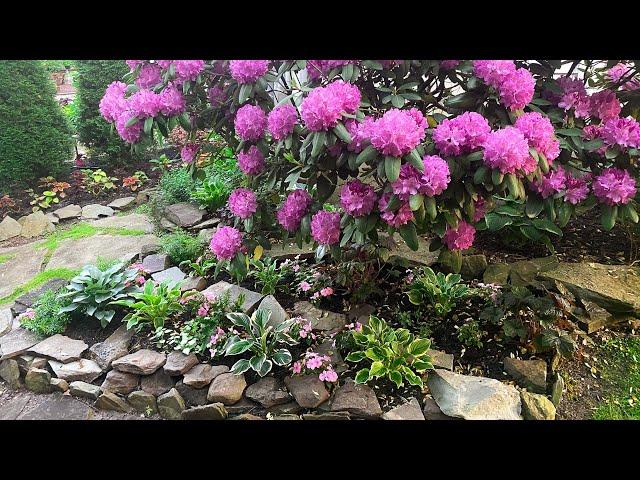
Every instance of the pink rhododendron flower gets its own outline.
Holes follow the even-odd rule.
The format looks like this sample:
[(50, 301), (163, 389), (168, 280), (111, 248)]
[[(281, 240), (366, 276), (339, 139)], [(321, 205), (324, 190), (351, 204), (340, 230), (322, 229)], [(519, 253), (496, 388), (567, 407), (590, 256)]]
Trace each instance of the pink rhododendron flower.
[(218, 108), (224, 103), (225, 99), (225, 95), (224, 91), (221, 87), (217, 86), (211, 86), (208, 91), (208, 98), (210, 103), (213, 108)]
[(487, 84), (495, 88), (499, 86), (508, 75), (516, 71), (516, 68), (514, 62), (510, 60), (477, 60), (473, 62), (474, 75), (483, 80)]
[(254, 145), (253, 145), (244, 152), (239, 153), (237, 159), (239, 167), (244, 174), (248, 175), (258, 175), (265, 169), (265, 160), (261, 151)]
[(267, 126), (267, 117), (265, 113), (260, 107), (248, 104), (239, 108), (236, 114), (234, 125), (236, 134), (243, 140), (251, 142), (254, 142), (258, 140), (262, 137)]
[(530, 72), (524, 68), (520, 68), (504, 77), (498, 87), (500, 102), (512, 111), (522, 109), (533, 100), (535, 85), (535, 80)]
[(420, 182), (419, 193), (432, 197), (440, 194), (446, 189), (450, 181), (450, 171), (447, 162), (437, 155), (431, 155), (423, 157), (424, 170), (420, 177)]
[(348, 64), (352, 64), (357, 62), (357, 60), (308, 60), (306, 67), (307, 74), (311, 80), (313, 80), (321, 76), (327, 75), (332, 69), (340, 67)]
[(632, 91), (640, 88), (640, 82), (637, 78), (633, 78), (630, 74), (634, 68), (631, 66), (623, 63), (619, 63), (607, 71), (607, 75), (611, 80), (612, 82), (616, 83), (620, 82), (623, 78), (628, 79), (622, 86), (622, 90)]
[(125, 60), (125, 62), (129, 67), (131, 71), (135, 70), (139, 65), (142, 65), (146, 62), (143, 60)]
[(487, 212), (487, 203), (485, 199), (480, 196), (474, 203), (474, 211), (473, 222), (476, 223), (483, 219)]
[(197, 151), (198, 153), (199, 145), (195, 144), (186, 144), (181, 150), (181, 157), (182, 161), (188, 164), (192, 163), (194, 161)]
[(392, 109), (385, 112), (383, 116), (375, 121), (370, 127), (371, 139), (371, 143), (381, 154), (399, 157), (409, 154), (424, 138), (427, 122), (421, 112), (414, 108), (407, 110)]
[(338, 122), (342, 117), (343, 112), (353, 114), (357, 109), (360, 103), (361, 95), (358, 87), (339, 80), (331, 83), (324, 87), (318, 87), (312, 90), (303, 101), (300, 108), (301, 116), (305, 127), (312, 131), (326, 131), (336, 126)]
[(557, 105), (565, 110), (573, 108), (575, 109), (574, 113), (578, 118), (582, 118), (588, 116), (591, 103), (583, 82), (575, 78), (563, 77), (558, 79), (558, 83), (563, 92)]
[(386, 192), (379, 198), (378, 207), (380, 211), (380, 217), (388, 224), (393, 227), (397, 228), (411, 221), (414, 217), (408, 202), (401, 202), (401, 206), (395, 211), (391, 211), (387, 209), (389, 201), (391, 197), (391, 192)]
[[(629, 147), (636, 148), (640, 147), (640, 125), (633, 117), (623, 118), (615, 117), (609, 119), (602, 124), (597, 131), (600, 137), (609, 145), (618, 145), (624, 148)], [(586, 131), (588, 127), (584, 129)]]
[(257, 210), (257, 202), (255, 193), (251, 190), (243, 188), (238, 188), (231, 193), (228, 200), (228, 205), (231, 212), (235, 215), (242, 219), (246, 219), (252, 216)]
[(609, 206), (626, 204), (633, 199), (637, 192), (635, 179), (630, 175), (628, 171), (616, 168), (607, 168), (598, 176), (593, 181), (592, 189), (595, 195), (601, 202)]
[(475, 236), (476, 229), (471, 225), (464, 221), (459, 221), (457, 229), (453, 229), (448, 227), (442, 239), (443, 242), (449, 250), (466, 250), (472, 246)]
[(162, 91), (159, 95), (160, 106), (160, 110), (163, 115), (170, 116), (174, 116), (182, 114), (185, 110), (186, 104), (184, 97), (181, 91), (177, 89), (175, 85), (171, 83), (165, 88)]
[(559, 142), (555, 137), (554, 128), (549, 119), (538, 112), (527, 112), (520, 116), (516, 121), (514, 126), (523, 133), (528, 142), (529, 146), (535, 148), (538, 152), (543, 153), (546, 159), (550, 162), (559, 156), (560, 151), (559, 146)]
[(138, 87), (144, 89), (151, 88), (161, 83), (162, 83), (161, 68), (156, 64), (145, 64), (140, 70), (137, 78), (135, 82)]
[(275, 108), (268, 114), (268, 129), (274, 140), (283, 140), (294, 131), (295, 124), (297, 123), (298, 117), (296, 108), (293, 105), (287, 104)]
[(362, 122), (358, 122), (353, 119), (349, 119), (345, 120), (344, 124), (352, 138), (352, 142), (347, 147), (348, 150), (355, 153), (360, 153), (370, 141), (371, 133), (371, 128), (375, 121), (372, 117), (366, 116)]
[(160, 96), (151, 90), (145, 89), (141, 89), (132, 95), (128, 100), (128, 106), (134, 115), (141, 118), (155, 117), (160, 111), (161, 107)]
[(532, 188), (540, 194), (543, 198), (547, 198), (560, 192), (566, 188), (566, 173), (560, 166), (556, 171), (551, 170), (538, 181), (532, 183)]
[(223, 227), (219, 227), (213, 235), (210, 244), (210, 248), (218, 260), (230, 260), (242, 249), (242, 233), (233, 227), (225, 226)]
[(289, 232), (295, 232), (299, 227), (302, 219), (307, 213), (309, 208), (313, 202), (312, 198), (306, 190), (300, 189), (296, 189), (290, 193), (281, 207), (277, 210), (277, 220), (282, 227)]
[(231, 60), (229, 63), (229, 69), (232, 77), (240, 84), (244, 84), (253, 83), (268, 72), (269, 62), (268, 60)]
[(443, 60), (441, 61), (440, 62), (440, 68), (444, 70), (449, 70), (453, 69), (458, 66), (461, 62), (460, 60)]
[(498, 169), (504, 174), (509, 173), (514, 173), (526, 167), (530, 155), (528, 143), (521, 131), (514, 127), (506, 127), (489, 134), (484, 144), (483, 158), (486, 165), (491, 168)]
[(200, 74), (204, 69), (205, 64), (204, 60), (175, 60), (173, 62), (175, 66), (175, 71), (176, 83), (181, 84), (187, 81), (195, 81)]
[(374, 209), (377, 198), (374, 188), (370, 185), (363, 184), (360, 180), (356, 179), (343, 185), (340, 194), (340, 203), (346, 213), (354, 217), (361, 217), (369, 214)]
[(475, 112), (466, 112), (451, 119), (445, 119), (433, 130), (433, 139), (436, 147), (442, 155), (457, 155), (469, 153), (481, 147), (491, 130), (488, 121), (481, 115)]
[(109, 84), (99, 104), (100, 113), (107, 122), (115, 122), (122, 112), (127, 109), (127, 101), (125, 98), (125, 93), (127, 89), (127, 84), (116, 81)]
[(590, 96), (590, 115), (598, 117), (603, 121), (613, 118), (618, 117), (621, 111), (621, 105), (614, 92), (610, 90), (603, 90)]
[(340, 214), (337, 212), (330, 212), (322, 210), (316, 213), (312, 218), (311, 223), (311, 234), (314, 240), (323, 245), (333, 245), (338, 243), (340, 239)]
[(127, 127), (127, 123), (136, 116), (129, 110), (125, 110), (120, 113), (115, 122), (117, 132), (123, 140), (129, 143), (137, 143), (140, 139), (142, 132), (143, 122), (139, 121), (132, 125)]
[(564, 201), (568, 202), (575, 205), (584, 200), (588, 196), (589, 190), (587, 183), (584, 178), (577, 178), (572, 176), (568, 174), (566, 178)]
[(401, 200), (407, 201), (411, 195), (417, 194), (421, 184), (421, 175), (419, 171), (409, 163), (401, 164), (400, 173), (398, 179), (390, 184), (394, 192)]

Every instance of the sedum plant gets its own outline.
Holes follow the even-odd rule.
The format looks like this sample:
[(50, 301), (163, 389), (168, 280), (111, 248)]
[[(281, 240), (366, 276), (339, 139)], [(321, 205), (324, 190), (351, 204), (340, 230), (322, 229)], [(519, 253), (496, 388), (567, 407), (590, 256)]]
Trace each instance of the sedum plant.
[(150, 280), (145, 283), (144, 288), (141, 292), (131, 293), (132, 299), (126, 299), (113, 302), (113, 304), (125, 306), (132, 310), (123, 318), (123, 322), (127, 322), (127, 330), (135, 326), (138, 330), (142, 329), (145, 325), (150, 325), (154, 329), (164, 327), (165, 322), (174, 314), (182, 310), (182, 306), (180, 302), (182, 295), (179, 284), (164, 282), (157, 284)]
[(423, 387), (423, 382), (419, 374), (433, 368), (428, 351), (431, 345), (431, 340), (414, 336), (405, 328), (393, 329), (383, 320), (371, 315), (367, 325), (363, 325), (360, 331), (352, 330), (352, 336), (358, 350), (350, 352), (346, 359), (347, 361), (356, 362), (366, 361), (370, 363), (369, 367), (358, 371), (355, 378), (356, 383), (364, 383), (377, 378), (386, 377), (400, 388), (404, 383), (405, 379), (411, 385)]
[(274, 364), (278, 366), (288, 366), (293, 358), (290, 352), (285, 346), (293, 346), (299, 342), (293, 336), (297, 324), (295, 319), (286, 320), (275, 327), (269, 323), (271, 312), (260, 308), (250, 317), (243, 313), (230, 313), (226, 316), (235, 326), (241, 329), (239, 333), (228, 337), (224, 346), (225, 356), (239, 355), (249, 351), (251, 358), (238, 360), (231, 368), (231, 372), (239, 375), (250, 369), (255, 370), (262, 378), (270, 372)]
[(431, 268), (425, 267), (414, 279), (410, 285), (407, 294), (411, 303), (415, 305), (422, 306), (428, 303), (432, 305), (439, 316), (444, 317), (451, 311), (456, 304), (457, 300), (467, 296), (470, 290), (465, 284), (460, 283), (462, 277), (458, 274), (449, 274), (445, 275), (441, 272), (435, 273)]
[(124, 263), (119, 263), (103, 271), (93, 265), (86, 266), (79, 275), (73, 278), (67, 288), (68, 292), (62, 294), (60, 298), (70, 298), (70, 304), (60, 309), (60, 313), (78, 311), (96, 318), (100, 321), (103, 328), (111, 321), (116, 311), (108, 307), (113, 301), (127, 298), (138, 290), (135, 280), (139, 272), (135, 269), (125, 269)]

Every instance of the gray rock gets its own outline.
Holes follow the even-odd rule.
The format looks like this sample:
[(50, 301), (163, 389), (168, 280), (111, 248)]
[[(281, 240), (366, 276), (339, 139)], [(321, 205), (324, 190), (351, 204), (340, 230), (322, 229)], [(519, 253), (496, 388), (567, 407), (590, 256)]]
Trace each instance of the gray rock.
[(394, 408), (386, 412), (382, 416), (382, 420), (426, 420), (417, 399), (411, 398), (409, 402)]
[(22, 228), (20, 234), (22, 237), (31, 238), (55, 231), (55, 227), (52, 222), (48, 219), (42, 211), (38, 211), (19, 219), (22, 220)]
[(20, 235), (22, 229), (22, 225), (12, 218), (10, 216), (6, 216), (0, 223), (0, 242)]
[(120, 210), (124, 210), (134, 205), (136, 198), (131, 196), (126, 197), (122, 197), (114, 200), (110, 203), (107, 206), (113, 209)]
[(89, 358), (93, 360), (103, 369), (108, 369), (113, 361), (128, 354), (130, 345), (134, 330), (127, 330), (125, 325), (122, 325), (109, 336), (105, 341), (97, 343), (90, 347), (88, 354)]
[(133, 353), (123, 356), (112, 362), (113, 368), (123, 372), (144, 375), (149, 375), (153, 373), (165, 364), (166, 360), (166, 355), (149, 349), (142, 349)]
[(181, 379), (175, 386), (175, 387), (183, 398), (186, 405), (190, 407), (194, 406), (198, 406), (207, 404), (207, 399), (208, 389), (204, 388), (198, 389), (185, 385)]
[(249, 413), (258, 409), (262, 408), (259, 404), (250, 400), (243, 396), (238, 402), (232, 405), (226, 406), (226, 409), (229, 414), (236, 414)]
[(52, 390), (54, 391), (63, 392), (63, 393), (69, 390), (69, 386), (68, 382), (62, 379), (57, 378), (53, 377), (50, 381), (50, 385)]
[(174, 386), (174, 382), (172, 378), (165, 373), (163, 369), (158, 369), (154, 374), (147, 376), (143, 376), (141, 379), (141, 389), (147, 393), (151, 394), (157, 397), (171, 390)]
[[(152, 233), (155, 229), (154, 224), (150, 221), (146, 215), (137, 213), (130, 213), (125, 215), (106, 217), (91, 221), (90, 224), (96, 227), (105, 228), (125, 228), (131, 230), (138, 230), (148, 234)], [(144, 243), (140, 243), (139, 245), (144, 245)]]
[(46, 370), (42, 369), (38, 369), (32, 368), (27, 373), (25, 377), (25, 385), (27, 389), (36, 393), (51, 393), (51, 384), (50, 386), (51, 374)]
[(52, 213), (46, 213), (45, 215), (48, 220), (55, 226), (55, 225), (59, 224), (60, 220), (58, 217), (57, 217)]
[(423, 415), (426, 420), (455, 420), (455, 418), (445, 415), (432, 397), (426, 396), (425, 395), (424, 400)]
[(191, 370), (198, 363), (198, 359), (195, 354), (186, 355), (178, 351), (173, 351), (167, 355), (167, 360), (163, 368), (165, 372), (170, 376), (177, 376), (182, 375)]
[(18, 320), (14, 319), (11, 331), (0, 337), (0, 360), (4, 360), (21, 355), (41, 340), (41, 337), (34, 333), (21, 327)]
[(200, 291), (204, 290), (207, 286), (207, 281), (203, 278), (199, 276), (187, 276), (182, 283), (180, 288), (182, 292), (193, 290)]
[(173, 388), (168, 392), (158, 397), (157, 402), (158, 412), (163, 418), (171, 420), (177, 420), (181, 419), (182, 412), (185, 410), (185, 402), (175, 388)]
[(340, 373), (345, 371), (349, 368), (345, 363), (338, 349), (334, 345), (334, 339), (326, 338), (316, 347), (314, 351), (320, 354), (329, 356), (331, 360), (331, 363), (337, 373)]
[(70, 420), (91, 420), (96, 418), (96, 411), (82, 401), (76, 399), (68, 395), (56, 394), (38, 398), (37, 400), (44, 399), (34, 408), (23, 412), (16, 418), (19, 420), (51, 420), (55, 421)]
[(94, 405), (97, 408), (104, 410), (114, 411), (126, 413), (130, 411), (131, 407), (127, 403), (126, 401), (115, 394), (109, 391), (105, 391), (99, 396)]
[(34, 359), (33, 355), (23, 354), (15, 358), (19, 367), (20, 371), (22, 375), (26, 375), (26, 372), (30, 369)]
[(275, 421), (279, 421), (302, 420), (302, 419), (299, 415), (289, 414), (281, 414), (283, 415), (278, 415), (274, 416), (271, 420)]
[(303, 414), (302, 416), (303, 420), (334, 420), (343, 421), (352, 419), (349, 412), (343, 411), (338, 412), (329, 412), (319, 413)]
[(494, 379), (462, 375), (444, 370), (437, 369), (428, 375), (428, 387), (434, 399), (444, 414), (469, 420), (520, 420), (521, 405), (519, 392), (514, 388)]
[(230, 284), (223, 281), (221, 281), (205, 289), (202, 294), (209, 294), (217, 297), (228, 293), (231, 303), (235, 302), (241, 294), (244, 295), (244, 301), (241, 307), (246, 314), (251, 314), (256, 308), (262, 299), (263, 295), (239, 286)]
[(82, 208), (78, 205), (72, 204), (53, 211), (53, 215), (57, 217), (59, 220), (63, 220), (73, 218), (79, 218), (82, 212)]
[(208, 229), (203, 229), (198, 232), (197, 238), (203, 243), (209, 244), (214, 234), (216, 229), (212, 228), (206, 228)]
[(11, 388), (15, 389), (19, 388), (21, 384), (20, 379), (20, 371), (18, 363), (15, 359), (9, 359), (0, 361), (0, 378), (7, 382)]
[(137, 389), (139, 382), (139, 376), (135, 374), (127, 373), (116, 370), (110, 370), (101, 386), (102, 390), (118, 394), (127, 395), (136, 389)]
[(556, 414), (556, 408), (552, 402), (547, 397), (543, 395), (521, 391), (522, 412), (525, 419), (528, 420), (555, 420)]
[(331, 406), (331, 411), (348, 411), (352, 416), (367, 418), (376, 418), (383, 414), (377, 398), (373, 390), (366, 385), (356, 384), (353, 382), (348, 382), (341, 386), (335, 391)]
[(325, 401), (329, 398), (329, 393), (324, 383), (318, 379), (318, 375), (302, 375), (298, 376), (291, 376), (284, 379), (285, 384), (291, 394), (299, 405), (304, 408), (315, 408)]
[(102, 389), (98, 386), (93, 384), (81, 381), (74, 381), (69, 384), (69, 390), (72, 395), (83, 398), (88, 398), (93, 400), (97, 400), (102, 393)]
[(226, 405), (232, 405), (240, 400), (247, 385), (244, 374), (238, 375), (231, 373), (222, 373), (214, 378), (208, 390), (207, 398), (209, 402), (220, 402)]
[(468, 255), (462, 257), (462, 264), (460, 274), (466, 279), (480, 279), (485, 271), (487, 267), (487, 260), (485, 255), (481, 254), (474, 255)]
[(362, 304), (360, 305), (356, 305), (351, 307), (347, 314), (347, 320), (352, 323), (357, 322), (364, 324), (363, 322), (367, 322), (370, 316), (375, 313), (376, 309), (375, 307), (369, 304)]
[[(0, 248), (0, 253), (7, 256), (6, 260), (0, 263), (0, 298), (10, 295), (18, 288), (40, 272), (47, 252), (47, 249), (34, 249), (33, 244), (29, 243), (21, 246), (6, 248)], [(11, 309), (16, 313), (15, 309)]]
[(28, 404), (31, 397), (30, 395), (25, 395), (23, 396), (15, 396), (3, 404), (0, 410), (0, 420), (16, 420), (21, 414), (25, 409)]
[(268, 324), (274, 326), (274, 327), (281, 324), (289, 318), (289, 316), (282, 306), (278, 302), (273, 295), (268, 295), (263, 298), (258, 307), (257, 310), (265, 310), (271, 312), (271, 315)]
[(440, 368), (449, 370), (453, 371), (454, 361), (454, 356), (438, 350), (429, 349), (427, 353), (432, 359), (432, 363), (436, 368)]
[(103, 371), (97, 363), (88, 359), (79, 359), (79, 360), (64, 364), (50, 359), (49, 364), (57, 377), (66, 380), (67, 382), (82, 381), (89, 383), (93, 382), (98, 377), (102, 374)]
[(287, 403), (291, 401), (291, 397), (286, 390), (282, 381), (273, 377), (264, 377), (254, 384), (250, 385), (245, 392), (246, 397), (259, 403), (263, 406), (267, 408), (271, 407), (275, 405)]
[(128, 395), (127, 400), (130, 405), (137, 411), (141, 413), (148, 414), (154, 414), (158, 413), (156, 397), (149, 393), (142, 391), (133, 391)]
[(209, 386), (214, 379), (218, 376), (229, 371), (229, 367), (222, 365), (215, 366), (205, 363), (200, 363), (191, 368), (184, 376), (182, 381), (185, 385), (193, 388), (200, 389)]
[(89, 204), (91, 205), (86, 205), (82, 208), (81, 219), (97, 219), (101, 217), (109, 217), (113, 216), (115, 212), (112, 208), (98, 204)]
[(165, 282), (173, 284), (180, 282), (186, 278), (186, 274), (177, 267), (171, 267), (171, 268), (152, 274), (152, 279), (157, 283)]
[(24, 294), (16, 299), (13, 307), (12, 308), (14, 314), (18, 315), (24, 312), (29, 308), (33, 307), (34, 303), (42, 296), (42, 294), (49, 290), (58, 291), (70, 282), (66, 280), (62, 279), (51, 279), (40, 287)]
[(547, 366), (545, 360), (522, 360), (509, 357), (505, 357), (503, 361), (505, 371), (521, 386), (535, 393), (546, 393), (546, 388)]
[(160, 225), (164, 230), (173, 231), (177, 230), (179, 228), (177, 225), (165, 218), (160, 219)]
[(212, 403), (212, 404), (190, 408), (182, 412), (182, 420), (225, 420), (228, 416), (227, 411), (222, 403)]
[[(268, 407), (268, 411), (275, 414), (298, 414), (304, 410), (303, 406), (302, 408), (295, 400), (284, 404), (275, 405), (269, 408)], [(259, 405), (254, 403), (255, 407)]]
[(264, 418), (248, 413), (244, 413), (231, 418), (229, 419), (232, 420), (238, 420), (242, 421), (243, 420), (247, 421), (250, 420), (265, 420)]
[(311, 321), (313, 330), (328, 331), (333, 331), (342, 330), (347, 323), (346, 315), (322, 310), (316, 307), (307, 301), (295, 302), (292, 316), (299, 316)]
[(552, 386), (551, 399), (553, 404), (557, 407), (559, 404), (562, 398), (565, 385), (564, 379), (560, 373), (556, 373), (556, 377)]
[(211, 218), (197, 224), (192, 227), (191, 226), (191, 230), (201, 230), (206, 229), (212, 227), (216, 225), (220, 222), (220, 219), (216, 218)]
[(483, 282), (486, 284), (490, 284), (505, 285), (507, 284), (510, 271), (510, 266), (507, 264), (489, 264), (483, 274)]
[(45, 339), (28, 350), (29, 353), (50, 359), (56, 360), (62, 363), (68, 363), (79, 359), (88, 346), (83, 340), (76, 340), (60, 334), (57, 334)]
[(29, 368), (32, 368), (47, 369), (48, 361), (46, 358), (36, 357), (34, 357), (31, 362)]
[(171, 222), (176, 225), (183, 228), (194, 226), (200, 222), (204, 215), (204, 211), (189, 203), (178, 203), (167, 207), (164, 212), (165, 217)]
[(141, 246), (140, 251), (140, 255), (141, 261), (145, 257), (159, 252), (160, 248), (158, 244), (154, 243), (149, 243), (151, 244), (145, 244)]
[(6, 308), (4, 309), (0, 309), (0, 337), (10, 332), (12, 327), (13, 321), (13, 316), (10, 308)]
[(156, 273), (168, 269), (170, 266), (170, 260), (168, 255), (164, 254), (152, 254), (145, 257), (142, 263), (143, 268), (150, 274)]

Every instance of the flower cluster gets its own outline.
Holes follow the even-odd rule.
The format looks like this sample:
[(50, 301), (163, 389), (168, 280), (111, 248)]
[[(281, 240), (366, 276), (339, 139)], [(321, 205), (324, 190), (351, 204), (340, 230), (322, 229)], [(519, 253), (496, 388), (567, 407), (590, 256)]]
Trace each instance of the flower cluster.
[(391, 109), (385, 112), (382, 117), (373, 122), (370, 127), (370, 137), (371, 143), (381, 154), (386, 155), (400, 157), (408, 154), (424, 139), (427, 126), (427, 122), (422, 113), (415, 108), (408, 110)]
[(483, 219), (486, 215), (488, 206), (486, 201), (483, 197), (479, 197), (474, 203), (474, 210), (473, 223), (476, 223)]
[(488, 85), (497, 89), (505, 78), (510, 74), (516, 71), (516, 68), (514, 62), (510, 60), (477, 60), (473, 62), (473, 67), (474, 75), (482, 80)]
[(370, 141), (371, 135), (371, 128), (375, 121), (372, 117), (366, 116), (362, 122), (358, 122), (353, 119), (346, 120), (344, 124), (352, 139), (352, 142), (347, 147), (348, 150), (355, 153), (360, 153)]
[(587, 198), (589, 192), (589, 188), (587, 184), (587, 176), (580, 178), (567, 174), (566, 176), (564, 201), (575, 205)]
[(205, 60), (177, 60), (173, 61), (175, 72), (176, 83), (181, 84), (187, 81), (195, 81), (204, 69)]
[(369, 185), (364, 184), (357, 179), (345, 184), (342, 188), (340, 194), (340, 203), (346, 213), (354, 217), (360, 217), (368, 215), (374, 209), (377, 198), (374, 188)]
[(279, 106), (273, 109), (268, 116), (268, 129), (274, 140), (283, 140), (294, 131), (295, 124), (297, 123), (298, 117), (297, 111), (295, 107), (286, 103), (285, 105)]
[(181, 91), (177, 89), (175, 85), (171, 83), (167, 87), (163, 89), (159, 95), (160, 106), (160, 110), (163, 115), (170, 116), (175, 116), (184, 112), (186, 107), (186, 103), (183, 95)]
[[(618, 145), (624, 148), (630, 147), (635, 148), (640, 147), (640, 125), (633, 117), (624, 118), (614, 117), (604, 122), (600, 127), (593, 131), (592, 135), (601, 137), (607, 145)], [(586, 131), (588, 127), (584, 129)]]
[(302, 339), (306, 339), (315, 340), (316, 336), (312, 330), (312, 325), (311, 321), (306, 319), (303, 317), (296, 317), (292, 319), (294, 320), (298, 328), (298, 336)]
[(358, 62), (355, 60), (307, 60), (306, 70), (307, 74), (311, 80), (313, 80), (322, 76), (326, 76), (332, 69), (340, 67), (348, 64), (352, 64)]
[(302, 103), (300, 109), (302, 119), (306, 128), (311, 131), (325, 131), (336, 126), (343, 113), (352, 114), (356, 111), (359, 106), (361, 98), (360, 90), (355, 86), (339, 80), (329, 84), (324, 87), (318, 87), (312, 90)]
[(214, 254), (218, 260), (231, 260), (242, 248), (242, 233), (238, 230), (232, 227), (226, 226), (218, 228), (211, 238), (210, 249)]
[(433, 130), (433, 140), (439, 152), (444, 155), (457, 155), (469, 153), (481, 147), (487, 136), (491, 131), (488, 121), (481, 115), (475, 112), (466, 112), (451, 119), (445, 119)]
[(104, 119), (108, 122), (116, 122), (119, 116), (127, 107), (127, 102), (125, 98), (125, 93), (127, 89), (127, 84), (117, 81), (115, 81), (108, 85), (106, 91), (99, 103), (99, 110)]
[(440, 62), (440, 68), (444, 70), (449, 70), (453, 69), (458, 66), (461, 62), (460, 60), (443, 60), (441, 61)]
[(301, 360), (295, 362), (292, 367), (293, 374), (315, 374), (320, 371), (318, 378), (322, 381), (333, 383), (338, 380), (338, 376), (331, 364), (331, 359), (329, 356), (320, 354), (313, 352), (305, 352)]
[(463, 220), (459, 221), (456, 230), (448, 227), (442, 239), (443, 243), (451, 250), (466, 250), (472, 246), (475, 236), (476, 231), (474, 227)]
[(483, 156), (485, 164), (491, 168), (500, 170), (503, 174), (510, 173), (515, 173), (520, 170), (530, 174), (535, 168), (535, 163), (530, 154), (527, 140), (521, 131), (514, 127), (506, 127), (493, 132), (488, 135), (483, 147)]
[(311, 234), (314, 240), (323, 245), (333, 245), (338, 243), (340, 239), (340, 214), (337, 212), (330, 212), (322, 210), (316, 213), (312, 218), (311, 223)]
[(608, 168), (602, 171), (600, 175), (594, 178), (593, 183), (593, 192), (600, 202), (610, 206), (626, 204), (633, 199), (637, 191), (635, 179), (630, 175), (628, 171), (616, 168)]
[(640, 82), (637, 78), (633, 78), (632, 74), (633, 68), (629, 65), (622, 63), (618, 63), (607, 71), (607, 75), (613, 83), (619, 83), (623, 78), (628, 80), (622, 86), (622, 90), (632, 91), (640, 88)]
[(302, 189), (296, 189), (290, 193), (283, 204), (277, 212), (277, 220), (282, 227), (289, 232), (295, 232), (299, 227), (302, 219), (307, 212), (313, 201), (311, 197), (307, 191)]
[(511, 110), (523, 109), (533, 98), (535, 86), (535, 80), (529, 71), (523, 68), (516, 69), (514, 62), (509, 60), (479, 60), (473, 62), (474, 74), (486, 83), (497, 90), (500, 98), (500, 102)]
[(150, 88), (154, 87), (162, 82), (162, 76), (161, 74), (162, 70), (160, 66), (156, 64), (146, 64), (141, 67), (136, 80), (135, 83), (138, 87), (143, 89)]
[(567, 177), (565, 172), (560, 166), (556, 171), (551, 170), (538, 181), (532, 182), (532, 188), (542, 196), (542, 198), (547, 198), (560, 192), (566, 188), (566, 183)]
[(590, 108), (590, 101), (584, 85), (580, 80), (568, 77), (563, 77), (557, 80), (562, 92), (558, 101), (558, 106), (566, 110), (574, 108), (575, 117), (582, 118), (588, 116)]
[(246, 151), (239, 153), (237, 158), (239, 167), (244, 174), (248, 175), (258, 175), (265, 169), (265, 160), (261, 151), (254, 145), (253, 145), (246, 150)]
[(391, 184), (394, 193), (402, 200), (408, 200), (410, 196), (419, 193), (432, 197), (441, 193), (446, 189), (450, 181), (450, 173), (448, 164), (441, 157), (434, 155), (423, 157), (424, 172), (421, 172), (412, 165), (407, 163), (401, 166), (399, 178)]
[(224, 91), (221, 87), (217, 86), (211, 86), (208, 91), (208, 98), (211, 106), (215, 108), (219, 108), (221, 104), (225, 103), (226, 97)]
[(392, 195), (391, 192), (385, 192), (380, 198), (378, 202), (378, 207), (380, 211), (380, 217), (389, 225), (395, 228), (398, 228), (413, 220), (414, 216), (408, 202), (402, 201), (400, 206), (397, 210), (393, 211), (388, 208), (389, 201)]
[(229, 210), (235, 215), (242, 219), (246, 219), (252, 216), (257, 210), (257, 202), (255, 193), (251, 190), (243, 188), (237, 188), (230, 195), (228, 201)]
[(186, 144), (181, 150), (181, 157), (182, 161), (188, 164), (192, 163), (199, 148), (199, 145), (195, 144)]
[(143, 124), (139, 121), (127, 127), (128, 122), (136, 117), (131, 110), (123, 110), (118, 116), (115, 122), (116, 130), (120, 137), (125, 141), (132, 144), (136, 143), (140, 140), (143, 128)]
[(528, 142), (529, 146), (535, 148), (538, 152), (543, 154), (550, 163), (559, 156), (560, 152), (559, 141), (555, 138), (553, 125), (549, 119), (538, 112), (527, 112), (520, 116), (516, 121), (514, 125), (524, 135)]
[(232, 77), (240, 84), (246, 84), (253, 83), (268, 72), (269, 62), (268, 60), (231, 60), (229, 63), (229, 69)]
[(603, 121), (613, 118), (618, 117), (621, 111), (621, 105), (615, 93), (610, 90), (604, 90), (594, 93), (590, 98), (590, 114), (601, 119)]
[(262, 137), (267, 126), (267, 117), (265, 113), (260, 107), (248, 104), (238, 109), (235, 119), (235, 131), (239, 138), (245, 141), (254, 142), (258, 140)]

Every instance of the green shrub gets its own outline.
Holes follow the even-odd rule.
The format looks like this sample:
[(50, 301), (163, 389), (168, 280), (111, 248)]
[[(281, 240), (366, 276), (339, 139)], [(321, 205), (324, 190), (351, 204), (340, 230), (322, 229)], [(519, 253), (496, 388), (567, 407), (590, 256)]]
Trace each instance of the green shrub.
[(189, 261), (195, 261), (204, 251), (204, 246), (200, 240), (182, 230), (178, 230), (163, 236), (160, 241), (160, 248), (170, 257), (174, 264), (178, 264)]
[(91, 149), (91, 153), (95, 156), (105, 155), (108, 163), (123, 163), (132, 159), (132, 155), (127, 144), (121, 141), (114, 129), (101, 115), (99, 109), (99, 103), (108, 84), (119, 79), (130, 70), (123, 60), (82, 60), (76, 61), (77, 69), (76, 85), (78, 94), (76, 99), (77, 107), (77, 128), (80, 141)]
[(462, 298), (469, 294), (469, 288), (464, 284), (460, 282), (462, 277), (458, 274), (447, 274), (446, 276), (441, 272), (435, 273), (430, 267), (425, 267), (421, 272), (417, 274), (414, 280), (410, 285), (407, 294), (411, 303), (418, 306), (432, 305), (439, 316), (444, 317), (455, 307), (457, 300)]
[(189, 201), (191, 192), (194, 188), (195, 184), (189, 171), (185, 168), (175, 168), (166, 172), (161, 178), (159, 184), (160, 194), (162, 202), (166, 204), (170, 204)]
[(29, 180), (50, 175), (57, 176), (66, 169), (65, 162), (72, 159), (73, 143), (70, 128), (62, 111), (54, 99), (55, 87), (39, 60), (0, 62), (0, 173), (0, 189), (24, 184)]
[(20, 323), (24, 328), (44, 336), (50, 336), (64, 332), (71, 319), (70, 315), (66, 313), (60, 313), (59, 311), (70, 304), (69, 299), (60, 297), (58, 291), (54, 290), (48, 290), (41, 295), (34, 305), (35, 313), (33, 317), (25, 316), (21, 317)]
[(112, 302), (112, 304), (117, 305), (124, 306), (132, 310), (123, 318), (123, 322), (126, 322), (127, 329), (134, 327), (139, 331), (146, 325), (150, 325), (154, 329), (163, 328), (166, 320), (183, 309), (180, 302), (181, 296), (180, 285), (169, 282), (163, 282), (156, 285), (151, 279), (145, 283), (143, 291), (130, 294), (133, 299), (125, 299)]

